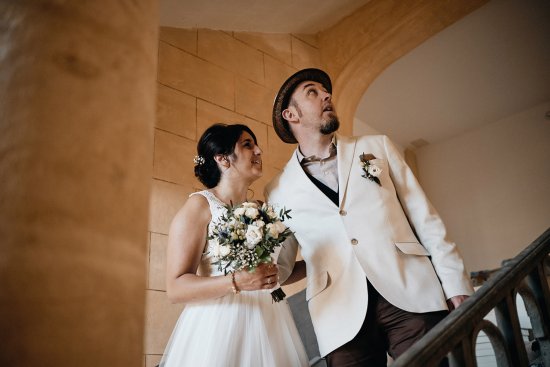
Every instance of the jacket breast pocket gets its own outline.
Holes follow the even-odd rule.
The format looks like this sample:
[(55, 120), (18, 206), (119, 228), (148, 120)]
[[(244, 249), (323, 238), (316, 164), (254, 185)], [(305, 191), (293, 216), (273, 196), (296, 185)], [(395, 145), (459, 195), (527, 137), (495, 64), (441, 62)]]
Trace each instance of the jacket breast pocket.
[(426, 256), (430, 256), (430, 254), (424, 246), (423, 246), (417, 242), (395, 242), (395, 246), (399, 249), (398, 250), (405, 254), (409, 255)]
[(329, 282), (329, 275), (327, 271), (323, 271), (316, 274), (307, 281), (306, 296), (306, 301), (308, 301), (324, 290), (328, 286)]

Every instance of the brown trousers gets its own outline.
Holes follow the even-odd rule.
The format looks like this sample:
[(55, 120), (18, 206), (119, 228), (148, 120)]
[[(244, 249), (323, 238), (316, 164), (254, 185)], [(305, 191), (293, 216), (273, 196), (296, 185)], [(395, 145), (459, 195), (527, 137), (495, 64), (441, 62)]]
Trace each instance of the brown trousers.
[[(423, 313), (413, 313), (402, 310), (392, 305), (374, 289), (368, 281), (369, 302), (366, 317), (362, 326), (355, 338), (327, 355), (326, 359), (328, 367), (385, 367), (387, 363), (387, 353), (395, 359), (404, 352), (447, 315), (448, 311), (442, 311)], [(448, 361), (444, 359), (439, 366), (448, 366)]]

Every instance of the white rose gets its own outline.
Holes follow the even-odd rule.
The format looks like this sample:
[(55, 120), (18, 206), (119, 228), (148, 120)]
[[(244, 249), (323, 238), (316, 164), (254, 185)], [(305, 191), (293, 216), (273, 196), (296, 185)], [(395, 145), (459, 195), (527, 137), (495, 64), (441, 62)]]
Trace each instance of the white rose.
[(371, 164), (368, 168), (367, 173), (375, 177), (379, 177), (382, 171), (382, 169), (375, 165)]
[(274, 225), (270, 223), (266, 226), (268, 232), (271, 237), (277, 239), (279, 234)]
[(276, 239), (278, 238), (279, 234), (283, 232), (287, 227), (280, 221), (276, 221), (275, 223), (271, 224), (271, 223), (266, 226), (271, 236), (272, 237)]
[(240, 208), (235, 209), (233, 212), (235, 216), (241, 216), (245, 214), (245, 210), (247, 210), (243, 207), (238, 207)]
[(253, 223), (253, 224), (258, 227), (260, 228), (264, 227), (265, 224), (266, 223), (261, 220), (258, 220)]
[(230, 251), (230, 247), (225, 245), (218, 245), (219, 251), (219, 255), (221, 255), (223, 257), (229, 255)]
[(261, 228), (258, 227), (253, 225), (249, 225), (246, 234), (246, 241), (247, 247), (252, 250), (255, 246), (257, 244), (261, 241), (262, 237), (262, 232)]
[(256, 219), (259, 214), (259, 212), (257, 208), (255, 208), (249, 207), (251, 208), (246, 208), (245, 212), (245, 216), (249, 217), (251, 219)]
[(272, 207), (269, 207), (267, 211), (267, 215), (272, 219), (273, 219), (277, 218), (277, 215)]
[(242, 205), (244, 208), (258, 208), (258, 204), (254, 202), (246, 202), (242, 203)]

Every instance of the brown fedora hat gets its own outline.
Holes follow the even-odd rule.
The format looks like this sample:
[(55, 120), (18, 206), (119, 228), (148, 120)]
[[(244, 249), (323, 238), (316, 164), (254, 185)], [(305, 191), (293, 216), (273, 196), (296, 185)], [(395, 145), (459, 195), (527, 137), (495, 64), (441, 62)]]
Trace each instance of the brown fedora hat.
[(292, 94), (297, 86), (304, 81), (313, 81), (318, 82), (323, 85), (328, 92), (332, 94), (332, 86), (330, 78), (327, 73), (319, 69), (313, 68), (309, 68), (298, 71), (285, 81), (278, 92), (274, 102), (272, 118), (274, 128), (277, 134), (283, 142), (291, 144), (298, 143), (291, 131), (288, 122), (282, 117), (282, 113), (288, 106)]

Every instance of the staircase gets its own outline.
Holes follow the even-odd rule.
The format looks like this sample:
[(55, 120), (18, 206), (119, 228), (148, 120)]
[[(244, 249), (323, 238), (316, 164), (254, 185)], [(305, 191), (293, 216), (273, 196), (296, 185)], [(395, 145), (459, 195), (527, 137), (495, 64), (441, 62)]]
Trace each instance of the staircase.
[[(502, 267), (471, 297), (441, 322), (393, 363), (391, 367), (422, 367), (437, 366), (440, 361), (448, 355), (452, 367), (479, 367), (476, 358), (476, 342), (480, 333), (485, 334), (493, 349), (498, 367), (550, 367), (550, 295), (548, 278), (550, 266), (550, 227), (536, 240), (512, 260), (505, 261)], [(533, 329), (521, 331), (516, 301), (518, 294), (522, 298)], [(486, 318), (493, 310), (496, 323)]]

